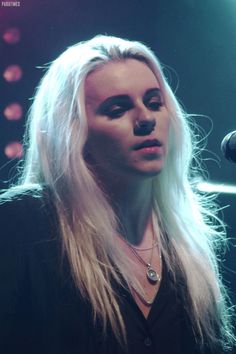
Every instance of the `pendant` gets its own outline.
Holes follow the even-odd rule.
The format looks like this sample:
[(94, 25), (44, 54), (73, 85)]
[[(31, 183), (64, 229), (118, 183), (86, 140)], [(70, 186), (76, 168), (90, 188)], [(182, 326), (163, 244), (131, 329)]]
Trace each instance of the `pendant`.
[(149, 265), (146, 273), (147, 277), (147, 278), (149, 282), (154, 284), (160, 281), (160, 277), (154, 269)]

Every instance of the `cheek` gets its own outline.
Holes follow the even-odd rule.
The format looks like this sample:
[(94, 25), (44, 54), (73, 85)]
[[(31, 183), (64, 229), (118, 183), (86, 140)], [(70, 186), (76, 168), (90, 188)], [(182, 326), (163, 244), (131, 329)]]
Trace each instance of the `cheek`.
[(168, 141), (170, 130), (170, 119), (168, 119), (166, 124), (165, 131), (166, 138)]
[(174, 140), (173, 123), (172, 123), (170, 118), (169, 118), (166, 125), (165, 130), (165, 141), (166, 149), (166, 153), (169, 153), (172, 148), (173, 148)]
[(121, 155), (122, 147), (122, 140), (119, 134), (113, 132), (99, 131), (90, 130), (89, 133), (86, 145), (85, 146), (85, 153), (88, 158), (88, 156), (93, 160), (99, 160), (99, 161), (117, 158)]
[(163, 120), (162, 129), (163, 133), (163, 137), (167, 142), (169, 135), (171, 123), (169, 116), (170, 115), (166, 115)]
[(169, 117), (169, 114), (165, 114), (167, 115), (163, 116), (163, 119), (159, 127), (160, 127), (160, 132), (159, 130), (160, 135), (161, 136), (159, 136), (164, 145), (164, 151), (165, 155), (167, 154), (169, 150), (169, 146), (171, 139), (171, 121)]

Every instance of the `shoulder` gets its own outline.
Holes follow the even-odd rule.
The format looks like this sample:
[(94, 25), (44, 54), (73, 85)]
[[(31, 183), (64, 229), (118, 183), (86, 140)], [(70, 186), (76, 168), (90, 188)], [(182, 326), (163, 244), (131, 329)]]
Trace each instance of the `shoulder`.
[(50, 230), (56, 223), (56, 214), (52, 199), (51, 193), (47, 187), (29, 188), (11, 188), (0, 196), (0, 228), (2, 229), (0, 240), (6, 239), (9, 240), (13, 237), (15, 241), (19, 239), (22, 241), (34, 240), (35, 242), (38, 237), (49, 237)]

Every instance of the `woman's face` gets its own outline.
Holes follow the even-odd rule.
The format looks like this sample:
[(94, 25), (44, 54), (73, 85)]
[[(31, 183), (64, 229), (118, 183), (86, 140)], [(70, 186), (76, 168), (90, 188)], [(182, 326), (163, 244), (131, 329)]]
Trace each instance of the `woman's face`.
[(167, 148), (169, 127), (169, 115), (163, 101), (163, 96), (158, 82), (153, 73), (146, 64), (134, 59), (127, 59), (123, 61), (111, 62), (96, 70), (88, 75), (85, 81), (85, 88), (86, 110), (88, 121), (89, 132), (85, 150), (86, 152), (86, 158), (95, 170), (108, 176), (137, 176), (141, 177), (150, 176), (154, 176), (162, 170), (167, 152)]

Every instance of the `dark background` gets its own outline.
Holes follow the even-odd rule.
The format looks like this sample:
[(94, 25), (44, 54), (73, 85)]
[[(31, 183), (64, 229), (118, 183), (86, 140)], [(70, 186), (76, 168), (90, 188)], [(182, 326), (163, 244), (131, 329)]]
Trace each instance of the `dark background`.
[[(165, 72), (174, 90), (188, 112), (203, 115), (195, 119), (209, 135), (206, 150), (203, 154), (210, 181), (236, 185), (236, 164), (231, 164), (221, 156), (220, 143), (223, 137), (229, 132), (236, 129), (236, 0), (130, 0), (56, 0), (22, 0), (19, 7), (0, 8), (0, 27), (1, 37), (4, 30), (11, 26), (19, 27), (22, 33), (22, 40), (17, 45), (9, 45), (0, 39), (0, 71), (3, 72), (5, 67), (10, 64), (19, 64), (23, 68), (24, 76), (19, 82), (9, 84), (0, 76), (0, 168), (0, 188), (6, 188), (8, 179), (14, 174), (14, 161), (8, 160), (4, 153), (4, 148), (8, 141), (22, 139), (25, 121), (14, 122), (8, 121), (3, 117), (4, 107), (12, 101), (19, 101), (23, 106), (26, 114), (36, 86), (42, 74), (42, 70), (35, 68), (55, 59), (65, 48), (81, 40), (85, 40), (99, 33), (119, 36), (142, 41), (151, 47), (166, 66)], [(228, 234), (231, 240), (224, 265), (225, 280), (230, 288), (235, 302), (236, 293), (236, 194), (219, 194), (219, 206), (228, 206), (224, 211), (224, 219), (228, 226)]]

